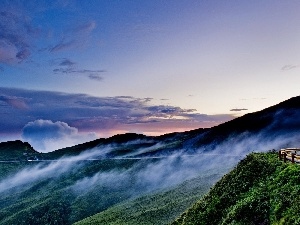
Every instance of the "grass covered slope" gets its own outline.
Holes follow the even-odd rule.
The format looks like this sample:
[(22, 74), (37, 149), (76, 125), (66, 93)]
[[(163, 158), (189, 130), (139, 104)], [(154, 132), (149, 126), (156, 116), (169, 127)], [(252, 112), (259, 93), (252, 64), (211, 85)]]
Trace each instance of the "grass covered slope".
[(250, 224), (300, 224), (300, 218), (299, 214), (300, 208), (300, 165), (282, 162), (278, 160), (276, 153), (252, 153), (239, 163), (236, 168), (222, 178), (210, 191), (205, 197), (196, 203), (176, 220), (172, 225), (187, 224), (218, 224), (222, 225), (229, 224), (241, 225)]
[(140, 197), (130, 201), (127, 201), (112, 207), (102, 212), (75, 223), (77, 225), (102, 224), (116, 225), (119, 224), (127, 225), (138, 224), (148, 225), (157, 224), (166, 224), (171, 222), (189, 207), (198, 199), (205, 194), (214, 183), (220, 178), (220, 174), (210, 174), (212, 175), (202, 176), (186, 181), (182, 184), (170, 190)]

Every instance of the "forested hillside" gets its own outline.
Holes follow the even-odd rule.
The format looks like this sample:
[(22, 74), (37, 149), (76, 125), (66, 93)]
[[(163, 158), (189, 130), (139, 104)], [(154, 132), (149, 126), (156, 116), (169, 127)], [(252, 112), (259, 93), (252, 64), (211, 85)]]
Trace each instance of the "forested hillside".
[(221, 225), (230, 224), (242, 225), (269, 224), (300, 224), (299, 209), (300, 211), (300, 166), (297, 164), (286, 163), (279, 161), (276, 153), (253, 153), (239, 163), (236, 168), (222, 178), (210, 191), (205, 197), (197, 202), (177, 219), (172, 225), (199, 224)]

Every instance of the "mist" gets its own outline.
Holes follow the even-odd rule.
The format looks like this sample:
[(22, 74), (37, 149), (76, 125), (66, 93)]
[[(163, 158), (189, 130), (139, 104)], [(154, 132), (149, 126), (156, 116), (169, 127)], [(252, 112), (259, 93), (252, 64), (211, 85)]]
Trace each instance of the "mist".
[[(174, 154), (170, 154), (166, 156), (142, 157), (135, 157), (135, 156), (158, 148), (162, 148), (164, 144), (158, 143), (146, 148), (139, 148), (134, 152), (121, 157), (109, 158), (113, 160), (135, 160), (134, 166), (129, 168), (123, 168), (113, 169), (109, 171), (99, 171), (91, 176), (76, 181), (70, 188), (74, 190), (88, 191), (98, 184), (109, 186), (115, 186), (117, 181), (123, 183), (130, 180), (133, 195), (151, 192), (177, 185), (186, 180), (209, 173), (225, 174), (250, 152), (262, 152), (285, 147), (293, 147), (300, 139), (300, 135), (297, 133), (292, 134), (269, 135), (269, 132), (264, 131), (257, 134), (244, 133), (229, 138), (220, 144), (216, 145), (212, 144), (208, 146), (204, 146), (194, 150), (192, 155), (188, 153), (188, 149), (177, 149)], [(5, 179), (0, 182), (0, 193), (11, 188), (32, 183), (40, 179), (51, 178), (53, 179), (58, 178), (63, 174), (80, 170), (88, 161), (106, 159), (110, 152), (114, 151), (113, 147), (109, 146), (102, 148), (95, 148), (84, 152), (76, 156), (66, 157), (53, 161), (45, 162), (39, 162), (37, 165), (29, 166), (15, 174)], [(135, 144), (140, 143), (136, 140)], [(122, 147), (126, 147), (125, 143)], [(210, 149), (209, 153), (206, 149)]]
[(25, 185), (32, 184), (40, 179), (53, 178), (51, 179), (59, 178), (63, 174), (70, 172), (72, 170), (73, 172), (79, 169), (84, 165), (86, 160), (92, 160), (98, 157), (104, 156), (104, 155), (111, 150), (108, 147), (103, 149), (94, 149), (86, 151), (76, 156), (67, 157), (63, 157), (57, 160), (43, 160), (39, 162), (32, 162), (33, 165), (31, 167), (30, 165), (15, 174), (8, 177), (1, 181), (0, 182), (0, 193), (11, 188)]
[[(71, 201), (94, 201), (93, 199), (89, 200), (89, 196), (103, 196), (112, 195), (113, 200), (105, 205), (102, 201), (103, 206), (93, 210), (102, 210), (119, 202), (138, 197), (143, 195), (173, 188), (187, 180), (205, 176), (208, 180), (210, 175), (216, 175), (213, 182), (234, 168), (238, 162), (252, 152), (264, 152), (289, 147), (299, 147), (300, 137), (297, 126), (287, 129), (292, 124), (297, 124), (298, 120), (294, 118), (282, 117), (282, 113), (275, 113), (273, 122), (264, 129), (256, 133), (246, 132), (232, 135), (221, 141), (215, 142), (195, 148), (197, 141), (202, 138), (203, 133), (182, 143), (184, 147), (169, 150), (161, 154), (161, 150), (156, 154), (156, 150), (168, 148), (168, 142), (145, 139), (139, 139), (125, 143), (105, 145), (87, 150), (76, 156), (63, 157), (57, 160), (33, 162), (20, 171), (5, 178), (0, 181), (0, 193), (4, 196), (19, 193), (24, 193), (27, 189), (36, 191), (40, 189), (29, 189), (44, 181), (50, 182), (52, 190), (60, 189), (63, 184), (63, 192), (73, 196)], [(46, 190), (48, 186), (40, 186)], [(87, 211), (92, 209), (82, 209)]]

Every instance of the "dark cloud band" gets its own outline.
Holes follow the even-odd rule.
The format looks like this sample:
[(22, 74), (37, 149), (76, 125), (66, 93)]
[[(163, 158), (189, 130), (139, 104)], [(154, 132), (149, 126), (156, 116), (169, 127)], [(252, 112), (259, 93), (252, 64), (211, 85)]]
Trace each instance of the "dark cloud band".
[(243, 108), (233, 108), (235, 109), (231, 109), (230, 111), (237, 112), (243, 111), (247, 111), (249, 109)]
[[(194, 127), (204, 123), (209, 127), (234, 118), (232, 115), (212, 115), (200, 114), (192, 109), (183, 109), (179, 107), (162, 105), (154, 106), (149, 104), (150, 98), (135, 98), (131, 96), (107, 97), (97, 97), (81, 94), (70, 94), (57, 92), (43, 91), (27, 90), (11, 88), (0, 88), (0, 104), (0, 112), (2, 116), (0, 123), (0, 133), (8, 132), (7, 128), (11, 126), (10, 132), (20, 132), (24, 126), (28, 123), (39, 119), (66, 122), (70, 127), (75, 127), (82, 131), (118, 130), (118, 127), (125, 127), (129, 130), (134, 128), (137, 124), (155, 124), (157, 131), (163, 130), (163, 126), (171, 126), (171, 124), (186, 124), (190, 123)], [(14, 121), (10, 118), (19, 118)], [(160, 124), (161, 128), (156, 124)]]

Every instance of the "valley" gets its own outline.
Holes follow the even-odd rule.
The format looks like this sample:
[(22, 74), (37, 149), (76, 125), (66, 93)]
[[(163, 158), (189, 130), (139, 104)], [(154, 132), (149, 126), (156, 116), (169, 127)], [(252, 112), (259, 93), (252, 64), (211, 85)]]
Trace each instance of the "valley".
[[(296, 97), (256, 113), (249, 114), (209, 129), (198, 129), (187, 132), (175, 133), (154, 137), (131, 133), (104, 138), (47, 153), (40, 153), (33, 149), (28, 143), (20, 141), (0, 142), (0, 224), (154, 224), (168, 224), (176, 220), (176, 224), (185, 224), (190, 214), (189, 207), (195, 208), (198, 201), (211, 192), (221, 182), (228, 177), (227, 173), (233, 170), (239, 172), (239, 162), (247, 161), (256, 152), (268, 152), (272, 155), (272, 151), (276, 150), (276, 155), (272, 162), (276, 161), (278, 149), (288, 146), (297, 146), (300, 139), (300, 97)], [(221, 217), (214, 224), (218, 224), (230, 215), (225, 212), (215, 212)], [(234, 201), (242, 201), (243, 194)], [(253, 179), (259, 179), (260, 175), (254, 175)]]

